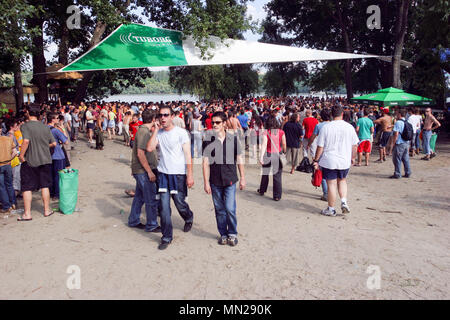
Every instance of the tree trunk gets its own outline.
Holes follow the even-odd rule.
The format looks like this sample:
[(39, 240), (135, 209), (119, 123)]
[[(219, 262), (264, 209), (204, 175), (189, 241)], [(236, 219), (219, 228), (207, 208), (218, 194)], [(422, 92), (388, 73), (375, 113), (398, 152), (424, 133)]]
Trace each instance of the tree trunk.
[(64, 65), (65, 67), (68, 63), (69, 41), (69, 31), (66, 24), (64, 23), (62, 27), (61, 41), (60, 42), (58, 56), (58, 62)]
[(408, 8), (409, 10), (410, 0), (401, 0), (401, 3), (399, 5), (396, 24), (395, 29), (395, 37), (394, 52), (392, 62), (392, 86), (397, 88), (401, 88), (400, 69), (401, 68), (400, 63), (401, 60), (407, 26)]
[(14, 90), (16, 105), (16, 111), (20, 111), (22, 109), (24, 101), (22, 78), (20, 61), (15, 61), (14, 64)]
[(40, 18), (33, 18), (27, 18), (27, 23), (30, 28), (38, 27), (41, 33), (42, 34), (33, 36), (32, 40), (33, 48), (32, 52), (33, 72), (33, 82), (38, 88), (38, 92), (35, 98), (35, 103), (45, 103), (48, 99), (47, 79), (46, 72), (46, 62), (44, 52), (43, 27), (43, 20)]
[[(74, 100), (74, 103), (77, 104), (81, 103), (84, 99), (86, 95), (87, 89), (90, 81), (93, 75), (93, 71), (83, 72), (83, 78), (78, 85)], [(96, 26), (89, 46), (89, 50), (91, 48), (100, 42), (101, 38), (104, 33), (106, 29), (106, 24), (100, 21), (99, 21)]]
[[(344, 39), (345, 49), (346, 53), (352, 53), (352, 47), (350, 41), (349, 35), (346, 26), (348, 21), (344, 22), (341, 5), (339, 1), (337, 1), (337, 16), (339, 25)], [(351, 77), (352, 62), (350, 59), (346, 59), (345, 64), (344, 73), (345, 71), (345, 79), (346, 87), (347, 99), (353, 98), (352, 78)]]

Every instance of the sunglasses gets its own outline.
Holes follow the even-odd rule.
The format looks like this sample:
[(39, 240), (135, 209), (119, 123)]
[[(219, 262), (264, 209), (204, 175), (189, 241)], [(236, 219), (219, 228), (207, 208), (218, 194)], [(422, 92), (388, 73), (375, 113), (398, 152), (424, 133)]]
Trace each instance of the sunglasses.
[(222, 123), (224, 121), (212, 121), (213, 126), (214, 124), (218, 125)]
[(170, 115), (170, 113), (166, 113), (162, 114), (158, 114), (158, 118), (169, 117)]

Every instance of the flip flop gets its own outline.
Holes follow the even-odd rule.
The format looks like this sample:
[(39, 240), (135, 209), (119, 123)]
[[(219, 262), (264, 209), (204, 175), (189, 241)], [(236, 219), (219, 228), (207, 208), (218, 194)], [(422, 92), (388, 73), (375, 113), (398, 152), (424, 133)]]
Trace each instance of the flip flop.
[(50, 214), (46, 215), (44, 213), (44, 217), (48, 217), (54, 214), (54, 212), (53, 210)]
[(33, 219), (31, 218), (27, 219), (19, 218), (18, 217), (17, 221), (30, 221)]

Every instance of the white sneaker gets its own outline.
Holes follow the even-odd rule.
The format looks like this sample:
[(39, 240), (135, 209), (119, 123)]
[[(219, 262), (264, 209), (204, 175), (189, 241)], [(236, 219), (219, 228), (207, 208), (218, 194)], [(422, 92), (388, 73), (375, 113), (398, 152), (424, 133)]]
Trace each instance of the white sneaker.
[(327, 206), (327, 208), (321, 211), (321, 214), (328, 216), (336, 216), (337, 212), (336, 214), (336, 210), (332, 209), (334, 210), (330, 210)]
[(350, 213), (350, 211), (349, 207), (347, 203), (341, 203), (341, 207), (342, 213)]

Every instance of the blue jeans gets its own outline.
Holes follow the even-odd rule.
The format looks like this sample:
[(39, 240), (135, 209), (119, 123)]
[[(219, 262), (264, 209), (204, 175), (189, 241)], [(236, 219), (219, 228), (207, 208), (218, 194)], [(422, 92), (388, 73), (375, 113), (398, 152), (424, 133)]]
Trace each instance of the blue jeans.
[(145, 204), (146, 216), (147, 221), (146, 224), (146, 230), (149, 231), (153, 230), (158, 227), (157, 219), (158, 205), (158, 200), (156, 200), (156, 195), (157, 191), (156, 182), (150, 182), (147, 172), (142, 174), (134, 174), (133, 176), (136, 181), (135, 195), (132, 203), (131, 210), (128, 220), (128, 226), (133, 227), (140, 223), (140, 218), (142, 206)]
[(415, 148), (417, 151), (418, 152), (420, 148), (420, 130), (417, 130), (415, 139)]
[(432, 131), (430, 130), (423, 130), (423, 142), (424, 150), (425, 154), (430, 155), (431, 153), (430, 143), (432, 134)]
[(194, 158), (194, 134), (192, 133), (190, 133), (191, 150), (191, 158)]
[(232, 235), (237, 236), (237, 229), (236, 206), (236, 183), (232, 185), (224, 187), (218, 186), (211, 184), (211, 188), (218, 230), (221, 236), (230, 236)]
[(13, 186), (13, 181), (12, 168), (10, 164), (6, 165), (0, 166), (0, 200), (2, 204), (2, 210), (8, 210), (12, 205), (16, 205), (16, 201), (15, 192)]
[(60, 194), (59, 185), (59, 171), (64, 169), (65, 167), (66, 161), (67, 160), (64, 159), (60, 160), (52, 160), (52, 186), (50, 189), (50, 193), (51, 197), (55, 198), (59, 198)]
[(326, 179), (322, 179), (322, 185), (323, 195), (327, 195), (328, 193), (328, 189)]
[(193, 214), (185, 200), (187, 196), (187, 192), (186, 175), (176, 175), (177, 181), (177, 186), (178, 194), (171, 194), (168, 192), (160, 193), (160, 205), (159, 209), (161, 217), (162, 241), (171, 242), (173, 238), (173, 228), (171, 219), (171, 215), (170, 198), (172, 198), (177, 209), (180, 215), (186, 223), (193, 223)]
[(405, 173), (406, 175), (410, 175), (411, 171), (409, 159), (409, 143), (400, 143), (402, 144), (397, 144), (394, 146), (393, 153), (392, 157), (395, 169), (394, 174), (397, 178), (401, 176), (401, 166), (402, 162), (403, 162)]

